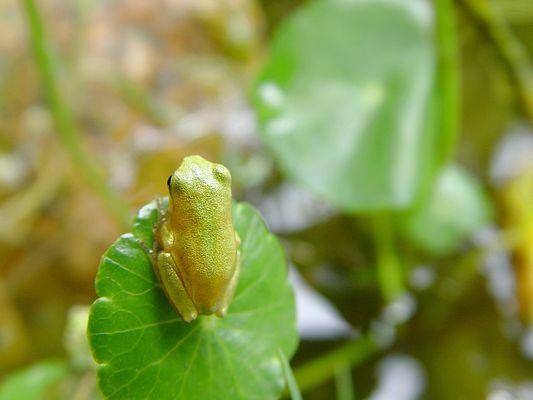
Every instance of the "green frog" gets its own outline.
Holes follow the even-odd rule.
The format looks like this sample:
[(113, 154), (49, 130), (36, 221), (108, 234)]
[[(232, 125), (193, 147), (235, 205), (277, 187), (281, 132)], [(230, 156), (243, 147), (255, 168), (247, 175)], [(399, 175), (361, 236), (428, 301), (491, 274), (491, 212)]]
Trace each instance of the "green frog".
[(238, 282), (240, 267), (239, 237), (234, 228), (232, 218), (231, 176), (227, 168), (219, 164), (212, 163), (199, 156), (190, 156), (185, 158), (177, 170), (168, 178), (169, 200), (169, 207), (167, 211), (159, 210), (160, 216), (155, 232), (153, 263), (155, 272), (169, 301), (183, 320), (189, 322), (201, 315), (213, 314), (222, 317), (226, 314)]

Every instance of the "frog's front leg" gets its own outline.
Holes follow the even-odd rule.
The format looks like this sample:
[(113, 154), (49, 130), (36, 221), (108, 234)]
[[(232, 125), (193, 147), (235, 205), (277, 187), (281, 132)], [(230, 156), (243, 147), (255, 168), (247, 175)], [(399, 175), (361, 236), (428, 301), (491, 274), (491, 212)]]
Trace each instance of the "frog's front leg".
[(152, 259), (154, 266), (157, 260), (157, 254), (163, 249), (163, 245), (161, 241), (160, 233), (162, 228), (166, 222), (166, 212), (163, 206), (162, 199), (159, 197), (156, 198), (157, 212), (157, 219), (155, 223), (152, 228), (153, 240), (153, 244), (152, 253), (154, 256)]
[(171, 254), (166, 252), (160, 252), (157, 257), (157, 269), (161, 284), (168, 299), (175, 309), (186, 322), (190, 322), (197, 318), (198, 314), (197, 310), (189, 296), (183, 284), (174, 267), (175, 264)]

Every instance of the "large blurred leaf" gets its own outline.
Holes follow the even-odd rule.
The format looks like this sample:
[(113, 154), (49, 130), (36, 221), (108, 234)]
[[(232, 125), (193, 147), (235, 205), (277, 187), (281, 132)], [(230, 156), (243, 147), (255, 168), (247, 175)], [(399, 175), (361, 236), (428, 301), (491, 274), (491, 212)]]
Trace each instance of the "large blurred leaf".
[(406, 1), (384, 0), (326, 0), (307, 3), (280, 27), (274, 38), (271, 60), (266, 66), (257, 85), (256, 102), (263, 138), (287, 174), (309, 189), (346, 211), (355, 211), (406, 206), (412, 201), (432, 166), (436, 129), (428, 129), (428, 110), (433, 84), (434, 54), (431, 41), (432, 33), (431, 9), (426, 2), (416, 0)]
[(449, 166), (441, 171), (435, 182), (433, 189), (426, 200), (404, 216), (402, 223), (403, 232), (423, 249), (435, 254), (444, 254), (458, 249), (463, 242), (491, 220), (492, 212), (490, 200), (479, 182), (472, 176), (458, 166)]
[(155, 277), (149, 257), (139, 244), (139, 239), (151, 247), (152, 239), (152, 227), (156, 219), (155, 203), (150, 203), (141, 210), (134, 223), (133, 234), (122, 235), (104, 255), (97, 277), (96, 288), (100, 299), (93, 304), (90, 314), (88, 332), (95, 359), (99, 364), (98, 373), (100, 389), (108, 399), (270, 399), (279, 395), (285, 384), (279, 354), (280, 349), (288, 359), (292, 356), (297, 343), (293, 294), (288, 283), (286, 262), (277, 239), (267, 231), (261, 218), (249, 205), (241, 204), (234, 207), (234, 221), (241, 240), (241, 274), (237, 290), (226, 317), (202, 316), (189, 324), (180, 319), (167, 301)]

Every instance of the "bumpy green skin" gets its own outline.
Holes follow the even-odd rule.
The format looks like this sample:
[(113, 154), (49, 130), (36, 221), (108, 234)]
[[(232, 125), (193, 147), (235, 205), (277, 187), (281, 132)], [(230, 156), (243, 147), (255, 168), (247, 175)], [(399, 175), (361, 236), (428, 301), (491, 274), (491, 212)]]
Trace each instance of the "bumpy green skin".
[(231, 208), (231, 175), (223, 165), (211, 163), (199, 156), (191, 156), (186, 158), (168, 181), (170, 198), (169, 210), (163, 214), (156, 229), (154, 269), (170, 302), (185, 321), (189, 322), (195, 319), (199, 314), (224, 316), (226, 312), (236, 287), (239, 274), (239, 238), (233, 227)]

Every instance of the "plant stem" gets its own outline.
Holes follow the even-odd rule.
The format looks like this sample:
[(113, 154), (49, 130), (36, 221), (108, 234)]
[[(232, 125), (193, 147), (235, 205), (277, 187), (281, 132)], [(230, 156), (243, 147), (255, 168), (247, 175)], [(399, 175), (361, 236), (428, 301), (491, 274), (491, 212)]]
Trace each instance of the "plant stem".
[(125, 204), (116, 193), (110, 189), (100, 168), (83, 145), (81, 139), (81, 135), (75, 121), (73, 114), (62, 98), (57, 81), (55, 68), (56, 62), (50, 49), (42, 19), (37, 6), (34, 0), (24, 0), (24, 6), (28, 27), (29, 36), (37, 67), (39, 71), (44, 92), (56, 127), (56, 131), (73, 164), (78, 170), (82, 176), (101, 198), (109, 210), (119, 223), (124, 227), (128, 226), (129, 216)]
[(438, 62), (437, 91), (440, 97), (440, 105), (439, 103), (440, 116), (439, 120), (441, 133), (439, 136), (445, 141), (442, 145), (443, 153), (442, 162), (446, 162), (455, 147), (460, 125), (460, 112), (461, 108), (460, 99), (460, 70), (458, 44), (454, 12), (452, 0), (435, 0), (436, 16), (436, 25), (438, 48)]
[(404, 278), (402, 269), (399, 261), (397, 257), (394, 241), (394, 230), (390, 214), (385, 213), (374, 216), (373, 223), (374, 240), (377, 264), (377, 278), (383, 297), (386, 302), (391, 302), (397, 299), (405, 291), (404, 284)]
[(463, 0), (462, 3), (470, 14), (484, 26), (498, 50), (506, 66), (523, 109), (531, 124), (533, 124), (533, 66), (524, 47), (516, 38), (503, 17), (497, 12), (489, 1), (483, 0)]
[(118, 92), (124, 100), (132, 109), (140, 113), (144, 116), (148, 118), (154, 123), (159, 126), (164, 126), (168, 124), (168, 119), (164, 112), (162, 107), (151, 97), (148, 91), (128, 80), (120, 77), (117, 77), (115, 86)]
[(369, 336), (362, 336), (356, 340), (340, 347), (297, 368), (294, 373), (296, 380), (301, 391), (303, 392), (319, 385), (334, 377), (338, 370), (339, 366), (353, 366), (362, 363), (379, 350), (378, 344)]
[(351, 366), (347, 364), (343, 364), (338, 366), (335, 372), (336, 400), (354, 400), (355, 398), (353, 386), (351, 370)]

